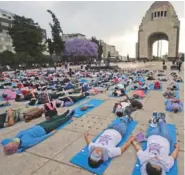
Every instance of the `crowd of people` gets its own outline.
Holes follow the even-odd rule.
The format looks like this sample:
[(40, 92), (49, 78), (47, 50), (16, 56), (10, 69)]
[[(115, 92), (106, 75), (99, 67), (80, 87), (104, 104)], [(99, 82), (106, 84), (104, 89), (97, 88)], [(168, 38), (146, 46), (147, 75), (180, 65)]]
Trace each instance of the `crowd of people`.
[[(119, 72), (107, 70), (98, 71), (88, 70), (72, 70), (62, 69), (58, 70), (37, 71), (19, 71), (8, 73), (2, 73), (0, 78), (1, 100), (1, 107), (10, 106), (7, 110), (0, 114), (0, 128), (10, 127), (21, 121), (29, 122), (36, 118), (44, 116), (46, 120), (27, 129), (21, 131), (13, 138), (4, 139), (2, 142), (4, 153), (10, 155), (17, 152), (21, 152), (41, 142), (55, 133), (57, 128), (66, 122), (71, 120), (76, 111), (69, 109), (62, 114), (58, 114), (57, 108), (65, 107), (69, 107), (88, 96), (93, 96), (98, 94), (107, 92), (108, 96), (120, 98), (120, 100), (113, 105), (113, 112), (116, 117), (120, 118), (120, 123), (109, 125), (102, 133), (96, 141), (91, 140), (88, 133), (84, 134), (85, 139), (88, 146), (89, 153), (88, 158), (88, 165), (92, 168), (98, 168), (101, 164), (109, 159), (120, 155), (125, 152), (130, 145), (134, 146), (141, 165), (141, 173), (151, 175), (162, 175), (170, 171), (178, 154), (179, 148), (178, 144), (173, 145), (171, 136), (168, 131), (166, 120), (165, 113), (154, 113), (151, 119), (152, 129), (146, 137), (147, 147), (144, 151), (136, 138), (133, 134), (121, 147), (116, 147), (125, 135), (128, 127), (133, 120), (132, 113), (137, 110), (141, 110), (143, 105), (139, 98), (144, 98), (148, 91), (162, 89), (162, 81), (169, 80), (163, 71), (154, 71), (146, 69), (126, 69)], [(181, 77), (176, 73), (172, 72), (171, 77), (172, 81), (163, 94), (167, 101), (165, 102), (166, 110), (176, 113), (183, 111), (183, 104), (177, 96), (179, 88), (178, 83), (183, 81)], [(22, 108), (12, 109), (11, 106), (15, 102), (24, 104)], [(80, 110), (84, 111), (92, 106), (82, 106)], [(132, 97), (128, 95), (129, 91), (133, 91)], [(170, 147), (174, 147), (173, 152), (170, 152)]]

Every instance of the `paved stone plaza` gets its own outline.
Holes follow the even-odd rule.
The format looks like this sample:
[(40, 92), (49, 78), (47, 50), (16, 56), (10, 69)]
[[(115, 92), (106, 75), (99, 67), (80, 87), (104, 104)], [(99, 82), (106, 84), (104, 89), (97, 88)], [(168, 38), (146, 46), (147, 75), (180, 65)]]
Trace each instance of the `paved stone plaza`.
[[(113, 104), (119, 99), (108, 97), (107, 93), (106, 93), (91, 97), (91, 98), (104, 99), (104, 103), (87, 114), (78, 119), (73, 119), (73, 122), (46, 140), (23, 153), (20, 153), (5, 157), (1, 145), (0, 148), (0, 175), (76, 175), (74, 174), (84, 175), (93, 174), (70, 163), (69, 160), (85, 146), (85, 142), (83, 134), (88, 131), (92, 138), (102, 131), (110, 122), (116, 118), (112, 111)], [(150, 91), (142, 101), (145, 109), (134, 112), (132, 117), (139, 122), (133, 133), (134, 134), (140, 131), (146, 132), (148, 121), (154, 111), (161, 112), (165, 112), (164, 99), (162, 95), (162, 91)], [(121, 156), (114, 159), (104, 173), (106, 175), (130, 175), (134, 167), (136, 159), (136, 154), (134, 149), (131, 145), (128, 150), (123, 154)], [(175, 124), (177, 128), (177, 139), (180, 146), (180, 151), (178, 159), (179, 175), (183, 175), (184, 173), (184, 112), (177, 114), (166, 112), (167, 116), (167, 122)], [(9, 128), (4, 129), (0, 131), (0, 140), (8, 137), (12, 137), (21, 130), (29, 127), (44, 120), (44, 117), (32, 121), (31, 123), (27, 123), (21, 122)], [(180, 84), (180, 99), (184, 102), (184, 84)], [(153, 69), (162, 67), (160, 63), (153, 66)], [(16, 107), (23, 105), (20, 103), (15, 103), (11, 106)], [(163, 90), (164, 90), (169, 82), (163, 83)], [(179, 75), (183, 76), (184, 72), (183, 70)], [(166, 70), (167, 74), (171, 74), (169, 70)], [(1, 112), (5, 110), (5, 108), (1, 108)], [(59, 112), (66, 110), (61, 108)], [(128, 93), (131, 95), (132, 92)]]

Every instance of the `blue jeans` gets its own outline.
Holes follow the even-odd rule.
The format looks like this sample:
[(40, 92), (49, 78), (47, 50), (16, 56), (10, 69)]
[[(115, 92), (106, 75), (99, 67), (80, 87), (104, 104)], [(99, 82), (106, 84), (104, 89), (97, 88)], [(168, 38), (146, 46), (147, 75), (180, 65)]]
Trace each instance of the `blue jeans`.
[(148, 137), (153, 135), (157, 135), (161, 136), (165, 138), (169, 141), (170, 145), (172, 144), (172, 139), (169, 133), (167, 124), (164, 122), (163, 121), (159, 122), (159, 123), (158, 127), (157, 127), (153, 129), (151, 129), (153, 130), (149, 132), (147, 136)]
[(121, 121), (117, 124), (112, 124), (106, 129), (113, 129), (117, 131), (121, 134), (122, 138), (124, 136), (127, 130), (128, 126), (130, 122), (130, 119), (127, 117), (123, 117), (125, 118), (119, 120)]

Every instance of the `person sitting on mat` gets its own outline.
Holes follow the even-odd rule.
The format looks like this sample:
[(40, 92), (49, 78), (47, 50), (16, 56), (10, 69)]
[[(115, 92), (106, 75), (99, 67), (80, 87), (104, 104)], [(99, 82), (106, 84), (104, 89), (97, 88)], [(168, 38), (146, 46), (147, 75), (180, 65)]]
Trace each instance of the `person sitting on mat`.
[(182, 103), (179, 99), (174, 98), (170, 98), (172, 99), (168, 99), (165, 103), (166, 109), (166, 111), (170, 111), (175, 113), (180, 112), (181, 112), (183, 108), (183, 104)]
[[(146, 150), (142, 150), (142, 147), (138, 144), (136, 140), (133, 140), (132, 143), (137, 152), (137, 156), (140, 162), (141, 166), (141, 174), (144, 175), (163, 175), (170, 171), (174, 164), (174, 162), (178, 155), (179, 150), (179, 146), (178, 144), (174, 145), (172, 145), (172, 139), (167, 125), (164, 118), (159, 117), (158, 120), (158, 125), (157, 127), (152, 129), (147, 136), (147, 146)], [(173, 148), (171, 147), (175, 147), (174, 151), (170, 154), (170, 148)]]
[(61, 107), (65, 107), (70, 106), (82, 99), (86, 98), (86, 95), (82, 94), (78, 96), (68, 96), (59, 98), (56, 102), (56, 106), (57, 108)]
[(165, 92), (163, 94), (164, 97), (169, 98), (174, 98), (175, 96), (175, 92), (169, 88), (167, 88)]
[(125, 134), (129, 125), (132, 120), (128, 117), (125, 117), (120, 120), (120, 123), (111, 125), (101, 134), (97, 140), (93, 143), (89, 137), (88, 133), (85, 133), (84, 135), (86, 142), (87, 143), (89, 152), (88, 163), (91, 168), (98, 168), (101, 164), (109, 159), (114, 157), (119, 156), (127, 149), (133, 140), (135, 138), (131, 137), (130, 137), (124, 145), (120, 147), (116, 147), (119, 142), (121, 141)]
[(50, 136), (54, 133), (55, 133), (57, 128), (71, 119), (74, 113), (74, 111), (69, 111), (69, 110), (64, 113), (58, 116), (56, 116), (52, 117), (48, 122), (48, 120), (40, 123), (25, 130), (21, 131), (13, 138), (8, 139), (4, 139), (2, 142), (3, 148), (5, 154), (8, 155), (18, 152), (22, 152), (27, 149), (41, 142)]

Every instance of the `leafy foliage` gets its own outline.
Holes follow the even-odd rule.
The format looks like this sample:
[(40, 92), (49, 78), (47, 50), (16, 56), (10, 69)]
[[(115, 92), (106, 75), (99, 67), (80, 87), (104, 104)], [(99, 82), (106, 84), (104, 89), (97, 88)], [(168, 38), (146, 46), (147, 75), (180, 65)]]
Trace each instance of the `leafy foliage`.
[(65, 47), (64, 56), (67, 57), (74, 58), (82, 60), (86, 60), (88, 58), (98, 58), (98, 48), (97, 44), (88, 40), (84, 39), (75, 39), (67, 41), (66, 40)]
[(97, 44), (98, 46), (98, 60), (101, 60), (102, 59), (103, 49), (103, 45), (101, 41), (96, 39), (96, 37), (92, 37), (91, 40), (93, 42)]
[(28, 18), (22, 17), (15, 15), (14, 18), (13, 22), (13, 26), (10, 28), (9, 29), (9, 33), (13, 41), (13, 45), (16, 52), (16, 53), (20, 53), (22, 52), (26, 53), (31, 56), (37, 56), (41, 54), (44, 49), (44, 47), (42, 43), (43, 39), (43, 35), (42, 30), (38, 24), (39, 23), (35, 23), (32, 19)]
[(51, 53), (53, 52), (53, 48), (56, 55), (61, 55), (61, 54), (64, 50), (65, 49), (65, 45), (64, 40), (63, 42), (61, 35), (62, 37), (63, 32), (60, 26), (60, 23), (55, 15), (51, 10), (47, 10), (47, 12), (51, 14), (53, 22), (53, 24), (49, 23), (50, 27), (51, 27), (52, 35), (52, 39), (54, 41), (50, 42), (51, 40), (49, 40), (50, 44), (50, 46), (48, 45), (50, 52)]
[(51, 57), (53, 55), (54, 51), (54, 46), (52, 41), (49, 37), (46, 42), (47, 44), (48, 42), (48, 49)]

